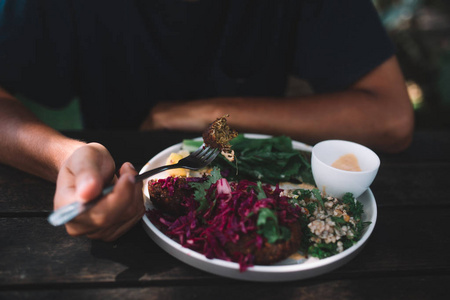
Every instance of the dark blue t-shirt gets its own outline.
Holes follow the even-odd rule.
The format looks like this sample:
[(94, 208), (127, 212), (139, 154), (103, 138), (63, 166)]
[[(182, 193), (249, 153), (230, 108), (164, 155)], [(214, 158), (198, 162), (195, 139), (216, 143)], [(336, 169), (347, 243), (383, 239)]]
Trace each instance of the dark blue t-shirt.
[(393, 48), (370, 0), (133, 0), (64, 0), (0, 0), (0, 85), (13, 93), (19, 92), (47, 106), (60, 108), (75, 96), (79, 97), (86, 128), (137, 128), (154, 104), (160, 101), (178, 101), (219, 96), (284, 96), (287, 75), (293, 74), (310, 82), (317, 93), (344, 89), (392, 55)]

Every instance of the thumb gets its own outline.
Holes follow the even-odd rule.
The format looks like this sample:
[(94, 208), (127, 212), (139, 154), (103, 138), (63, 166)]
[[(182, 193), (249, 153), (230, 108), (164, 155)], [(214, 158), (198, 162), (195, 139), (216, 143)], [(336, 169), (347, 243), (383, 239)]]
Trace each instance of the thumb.
[(94, 198), (100, 194), (102, 189), (104, 179), (102, 179), (101, 174), (94, 169), (86, 169), (79, 173), (76, 177), (76, 194), (79, 199), (85, 202)]
[(74, 178), (73, 182), (76, 196), (82, 201), (87, 201), (94, 198), (100, 194), (104, 184), (110, 181), (114, 174), (114, 161), (105, 148), (99, 144), (92, 143), (78, 149), (67, 161), (67, 170)]

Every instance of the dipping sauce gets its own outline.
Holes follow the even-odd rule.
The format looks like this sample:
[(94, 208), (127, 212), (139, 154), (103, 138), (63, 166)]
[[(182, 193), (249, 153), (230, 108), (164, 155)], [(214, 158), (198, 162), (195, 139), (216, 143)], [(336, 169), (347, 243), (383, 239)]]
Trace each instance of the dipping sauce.
[(359, 165), (357, 157), (353, 154), (345, 154), (336, 160), (331, 166), (335, 168), (347, 171), (353, 171), (357, 172), (362, 170), (361, 169)]

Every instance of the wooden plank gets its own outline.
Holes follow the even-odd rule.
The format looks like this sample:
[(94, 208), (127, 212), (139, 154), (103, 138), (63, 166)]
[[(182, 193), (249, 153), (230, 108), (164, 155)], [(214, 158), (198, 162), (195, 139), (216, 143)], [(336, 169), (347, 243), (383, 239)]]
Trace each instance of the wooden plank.
[[(138, 282), (173, 280), (219, 280), (219, 277), (198, 270), (180, 262), (166, 253), (150, 240), (139, 224), (123, 237), (114, 243), (106, 243), (98, 241), (91, 241), (82, 237), (77, 238), (69, 237), (62, 228), (53, 228), (42, 218), (0, 218), (0, 239), (2, 243), (0, 250), (0, 286), (64, 283), (89, 283), (96, 282), (109, 283), (121, 281)], [(345, 266), (323, 277), (329, 279), (357, 278), (377, 274), (385, 276), (395, 276), (401, 274), (409, 274), (413, 275), (450, 272), (450, 264), (446, 254), (450, 246), (450, 241), (447, 237), (448, 220), (450, 216), (450, 209), (430, 209), (418, 212), (414, 210), (381, 209), (375, 230), (367, 245), (357, 257)]]
[(379, 206), (409, 206), (450, 205), (448, 194), (448, 180), (450, 177), (450, 163), (417, 163), (415, 164), (391, 165), (381, 166), (378, 174), (371, 187), (378, 205)]
[(55, 184), (5, 165), (0, 164), (0, 214), (5, 213), (12, 213), (49, 212), (53, 207), (53, 200), (55, 188)]
[(394, 272), (405, 273), (418, 271), (423, 272), (450, 272), (450, 263), (445, 254), (450, 245), (450, 241), (447, 237), (448, 220), (450, 216), (450, 208), (435, 209), (430, 207), (418, 210), (414, 209), (388, 208), (378, 210), (378, 219), (373, 233), (363, 251), (346, 268), (340, 271), (347, 273), (370, 274), (375, 272), (386, 273)]
[(146, 274), (152, 279), (170, 279), (194, 276), (198, 278), (203, 276), (201, 272), (181, 264), (151, 241), (139, 224), (116, 242), (109, 243), (88, 239), (84, 237), (69, 237), (63, 227), (52, 227), (44, 218), (0, 218), (0, 239), (2, 243), (0, 250), (0, 286), (14, 284), (29, 284), (83, 282), (113, 282), (117, 280), (137, 280)]
[(379, 153), (380, 156), (383, 163), (401, 164), (404, 163), (433, 162), (443, 162), (450, 163), (450, 157), (448, 154), (450, 151), (450, 131), (446, 130), (423, 130), (421, 131), (416, 131), (411, 145), (407, 150), (400, 153), (394, 154)]
[(260, 283), (236, 282), (225, 282), (228, 284), (208, 284), (203, 283), (191, 284), (183, 282), (173, 286), (159, 285), (152, 285), (148, 286), (144, 284), (130, 287), (94, 286), (47, 286), (42, 288), (32, 287), (25, 289), (9, 289), (0, 292), (0, 299), (63, 299), (67, 300), (92, 299), (107, 299), (111, 300), (134, 299), (154, 300), (159, 299), (214, 299), (219, 300), (224, 299), (300, 299), (304, 300), (327, 299), (352, 299), (356, 300), (401, 299), (413, 300), (434, 299), (445, 299), (448, 295), (447, 286), (450, 279), (449, 275), (441, 276), (420, 276), (380, 278), (367, 278), (356, 280), (337, 279), (333, 280), (307, 280), (302, 282), (286, 283)]

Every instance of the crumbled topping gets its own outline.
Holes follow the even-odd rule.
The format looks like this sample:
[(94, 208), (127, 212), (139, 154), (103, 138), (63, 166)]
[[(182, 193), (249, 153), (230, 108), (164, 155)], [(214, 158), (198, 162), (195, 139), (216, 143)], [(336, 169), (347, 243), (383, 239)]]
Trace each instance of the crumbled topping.
[(234, 159), (234, 152), (231, 148), (230, 141), (238, 135), (237, 131), (230, 129), (226, 118), (230, 116), (228, 114), (217, 119), (209, 125), (205, 132), (202, 135), (205, 145), (215, 148), (219, 149), (224, 157), (232, 162)]

